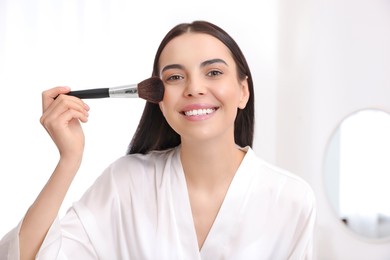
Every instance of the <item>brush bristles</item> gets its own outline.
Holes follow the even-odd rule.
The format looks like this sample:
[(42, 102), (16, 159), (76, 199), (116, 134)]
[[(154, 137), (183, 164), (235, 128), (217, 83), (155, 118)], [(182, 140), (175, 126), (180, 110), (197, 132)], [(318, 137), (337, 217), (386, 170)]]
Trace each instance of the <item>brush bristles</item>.
[(138, 96), (152, 103), (158, 103), (163, 100), (164, 94), (164, 85), (162, 81), (159, 77), (152, 77), (143, 81), (138, 84)]

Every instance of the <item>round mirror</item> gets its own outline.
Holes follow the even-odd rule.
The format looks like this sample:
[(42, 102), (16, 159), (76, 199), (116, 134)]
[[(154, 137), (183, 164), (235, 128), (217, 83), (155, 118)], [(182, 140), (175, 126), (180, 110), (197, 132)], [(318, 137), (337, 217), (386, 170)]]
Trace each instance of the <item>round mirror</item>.
[(324, 164), (325, 189), (329, 200), (338, 218), (352, 231), (367, 238), (381, 239), (390, 237), (390, 114), (380, 110), (369, 109), (356, 112), (344, 119), (331, 136), (325, 153)]

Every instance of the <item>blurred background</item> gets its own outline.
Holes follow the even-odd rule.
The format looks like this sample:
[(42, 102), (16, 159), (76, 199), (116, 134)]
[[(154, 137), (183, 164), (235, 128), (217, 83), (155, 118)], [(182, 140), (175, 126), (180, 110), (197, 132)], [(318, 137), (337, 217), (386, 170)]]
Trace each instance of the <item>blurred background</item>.
[[(0, 238), (16, 226), (49, 177), (58, 160), (58, 152), (39, 122), (41, 111), (41, 92), (55, 86), (66, 85), (74, 89), (106, 87), (140, 82), (151, 75), (154, 55), (160, 41), (170, 28), (178, 23), (196, 20), (207, 20), (220, 26), (232, 35), (244, 52), (252, 71), (256, 95), (256, 126), (254, 150), (263, 158), (302, 177), (312, 186), (317, 198), (318, 215), (315, 239), (315, 259), (390, 259), (390, 165), (390, 115), (390, 0), (269, 0), (213, 1), (199, 0), (186, 3), (176, 0), (157, 1), (101, 0), (0, 0), (0, 149)], [(140, 99), (102, 99), (86, 101), (91, 108), (89, 122), (85, 124), (86, 146), (83, 164), (61, 208), (60, 216), (77, 200), (110, 163), (125, 153), (142, 112), (144, 101)]]

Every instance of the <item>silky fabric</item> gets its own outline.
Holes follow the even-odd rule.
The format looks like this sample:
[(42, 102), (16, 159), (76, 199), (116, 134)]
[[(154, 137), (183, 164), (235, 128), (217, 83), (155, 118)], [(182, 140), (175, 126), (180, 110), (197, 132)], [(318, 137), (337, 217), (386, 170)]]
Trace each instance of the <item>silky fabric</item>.
[[(246, 154), (234, 177), (211, 229), (201, 249), (198, 245), (185, 178), (180, 159), (180, 146), (164, 151), (155, 151), (146, 155), (136, 154), (124, 156), (111, 164), (87, 191), (79, 201), (74, 203), (61, 220), (57, 218), (52, 225), (37, 255), (37, 259), (111, 259), (132, 259), (136, 260), (149, 259), (173, 260), (178, 259), (188, 260), (197, 259), (211, 260), (226, 259), (256, 259), (263, 260), (312, 259), (312, 243), (315, 218), (315, 198), (312, 190), (304, 180), (257, 157), (250, 147), (241, 148)], [(18, 226), (7, 234), (0, 242), (0, 259), (19, 259), (18, 233), (22, 222)]]

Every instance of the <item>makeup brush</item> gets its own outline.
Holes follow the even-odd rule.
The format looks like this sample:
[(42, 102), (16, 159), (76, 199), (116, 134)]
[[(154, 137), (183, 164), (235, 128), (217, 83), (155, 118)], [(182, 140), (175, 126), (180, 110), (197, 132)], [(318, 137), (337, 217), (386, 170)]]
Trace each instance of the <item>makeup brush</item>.
[(72, 91), (66, 94), (73, 96), (83, 99), (110, 98), (135, 98), (139, 97), (144, 99), (152, 103), (157, 103), (163, 100), (164, 92), (164, 86), (162, 80), (158, 77), (152, 77), (142, 81), (137, 84), (133, 84), (114, 87), (108, 88), (101, 88), (81, 90)]

